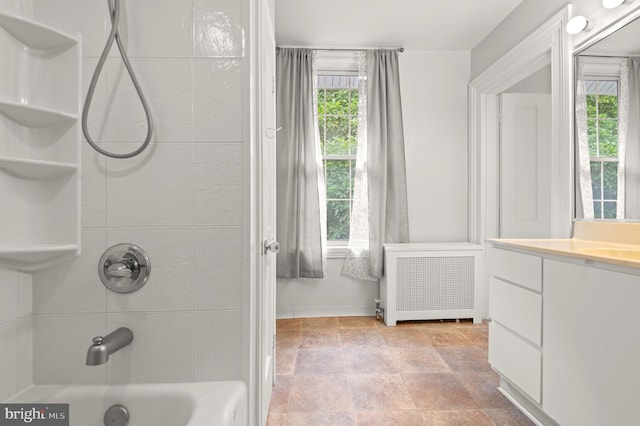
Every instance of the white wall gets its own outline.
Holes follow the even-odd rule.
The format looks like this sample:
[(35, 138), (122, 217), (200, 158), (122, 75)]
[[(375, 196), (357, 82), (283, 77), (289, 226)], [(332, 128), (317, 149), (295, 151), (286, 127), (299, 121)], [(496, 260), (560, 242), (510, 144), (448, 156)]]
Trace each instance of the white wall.
[[(131, 59), (154, 116), (156, 128), (152, 149), (131, 160), (114, 160), (99, 156), (83, 143), (82, 174), (82, 255), (76, 260), (35, 274), (33, 285), (34, 334), (33, 377), (34, 383), (73, 383), (174, 382), (241, 378), (243, 374), (243, 293), (243, 253), (242, 170), (244, 166), (243, 147), (248, 138), (243, 107), (247, 60), (243, 58), (243, 9), (249, 2), (229, 0), (140, 0), (122, 3), (121, 29)], [(145, 134), (144, 117), (129, 80), (115, 56), (107, 61), (96, 92), (89, 123), (94, 138), (110, 150), (121, 152), (134, 149)], [(83, 82), (85, 91), (106, 37), (108, 17), (105, 0), (33, 0), (33, 11), (9, 1), (8, 7), (74, 34), (80, 31), (83, 39)], [(4, 372), (26, 348), (15, 344), (30, 336), (18, 330), (23, 322), (30, 320), (28, 303), (16, 299), (16, 292), (27, 291), (31, 287), (15, 284), (25, 278), (17, 273), (1, 271), (0, 292), (11, 295), (0, 306), (0, 400), (25, 382), (30, 382), (29, 372)], [(98, 280), (97, 263), (105, 248), (125, 241), (142, 246), (151, 255), (151, 279), (141, 291), (128, 295), (118, 295), (107, 291)], [(93, 336), (105, 334), (124, 324), (134, 330), (134, 343), (113, 356), (106, 366), (85, 367), (86, 352)]]
[(411, 242), (434, 242), (467, 241), (468, 154), (467, 147), (467, 85), (469, 81), (469, 52), (440, 52), (406, 51), (400, 55), (400, 67), (407, 174), (410, 236)]
[(569, 3), (573, 3), (574, 13), (588, 16), (601, 7), (601, 0), (582, 0), (571, 2), (564, 0), (525, 0), (471, 51), (471, 79), (475, 78), (496, 61), (562, 9)]
[(505, 93), (538, 93), (551, 94), (552, 89), (551, 80), (551, 65), (549, 64), (533, 74), (509, 88)]
[(303, 279), (299, 280), (278, 278), (276, 300), (278, 318), (333, 316), (366, 316), (374, 315), (374, 299), (379, 296), (379, 286), (377, 282), (353, 279), (341, 274), (344, 259), (328, 259), (327, 265), (326, 278), (319, 280)]
[[(400, 54), (400, 67), (407, 173), (410, 237), (412, 242), (467, 241), (467, 86), (469, 79), (469, 52), (429, 52), (408, 50)], [(301, 280), (277, 279), (277, 317), (286, 317), (352, 315), (374, 315), (374, 299), (379, 296), (379, 285), (375, 282), (355, 280), (340, 274), (344, 259), (328, 259), (327, 278), (320, 280)]]

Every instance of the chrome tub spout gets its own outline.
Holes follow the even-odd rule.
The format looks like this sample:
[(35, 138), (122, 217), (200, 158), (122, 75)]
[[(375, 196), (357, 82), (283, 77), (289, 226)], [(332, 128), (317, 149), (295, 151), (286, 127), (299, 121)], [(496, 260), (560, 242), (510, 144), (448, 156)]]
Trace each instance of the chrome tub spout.
[(115, 330), (109, 334), (103, 337), (99, 336), (93, 338), (93, 342), (87, 352), (86, 365), (92, 366), (104, 364), (108, 361), (110, 355), (130, 344), (133, 340), (133, 332), (128, 328), (122, 327)]

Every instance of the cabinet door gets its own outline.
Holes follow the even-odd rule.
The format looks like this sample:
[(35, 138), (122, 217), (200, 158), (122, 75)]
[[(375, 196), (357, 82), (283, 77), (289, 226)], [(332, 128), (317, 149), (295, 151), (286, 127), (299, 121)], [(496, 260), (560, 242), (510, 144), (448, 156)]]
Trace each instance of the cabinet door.
[(566, 426), (640, 425), (640, 412), (637, 408), (640, 377), (640, 335), (637, 328), (637, 312), (640, 301), (640, 276), (631, 275), (544, 259), (544, 290), (543, 337), (544, 359), (543, 382), (543, 409), (561, 424)]
[(491, 322), (489, 332), (489, 363), (502, 375), (528, 395), (535, 401), (539, 403), (541, 400), (541, 376), (542, 356), (540, 350), (525, 341), (519, 336), (498, 324)]
[(494, 276), (530, 289), (538, 292), (542, 292), (542, 261), (541, 257), (500, 249), (491, 247), (488, 252), (489, 266), (489, 273)]
[(536, 345), (541, 346), (542, 306), (542, 296), (539, 294), (527, 289), (519, 287), (491, 276), (490, 281), (490, 316), (494, 322), (497, 322), (515, 332)]

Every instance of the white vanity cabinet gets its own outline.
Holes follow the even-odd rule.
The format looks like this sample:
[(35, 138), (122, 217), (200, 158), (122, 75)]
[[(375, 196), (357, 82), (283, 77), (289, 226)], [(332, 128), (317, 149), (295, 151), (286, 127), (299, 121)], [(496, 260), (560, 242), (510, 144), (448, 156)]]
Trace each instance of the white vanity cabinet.
[(79, 120), (80, 98), (80, 44), (77, 38), (35, 21), (3, 12), (0, 6), (0, 55), (2, 62), (0, 69), (0, 196), (2, 200), (0, 212), (0, 266), (27, 271), (33, 271), (79, 253), (80, 245), (80, 125)]
[(640, 425), (640, 411), (636, 408), (640, 378), (640, 337), (635, 320), (640, 300), (640, 268), (582, 258), (574, 252), (564, 255), (520, 247), (495, 242), (487, 248), (488, 264), (490, 326), (489, 331), (489, 362), (501, 377), (500, 391), (540, 425), (585, 426), (620, 425)]
[(544, 358), (543, 379), (544, 411), (564, 426), (640, 425), (640, 412), (637, 408), (640, 382), (640, 333), (636, 322), (640, 296), (640, 276), (628, 267), (628, 273), (601, 269), (592, 264), (578, 264), (544, 259)]
[(488, 251), (489, 271), (489, 284), (490, 300), (489, 309), (491, 321), (489, 328), (489, 361), (493, 368), (535, 402), (541, 403), (542, 335), (542, 258), (535, 256), (491, 247)]

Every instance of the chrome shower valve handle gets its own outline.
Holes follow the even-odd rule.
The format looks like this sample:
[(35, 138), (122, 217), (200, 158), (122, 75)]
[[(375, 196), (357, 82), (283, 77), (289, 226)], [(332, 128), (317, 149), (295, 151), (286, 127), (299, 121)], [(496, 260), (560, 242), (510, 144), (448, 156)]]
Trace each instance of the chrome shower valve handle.
[(99, 276), (103, 284), (110, 290), (119, 293), (130, 293), (136, 291), (145, 285), (150, 273), (150, 261), (148, 255), (139, 247), (132, 244), (118, 244), (107, 249), (99, 261), (98, 270)]

